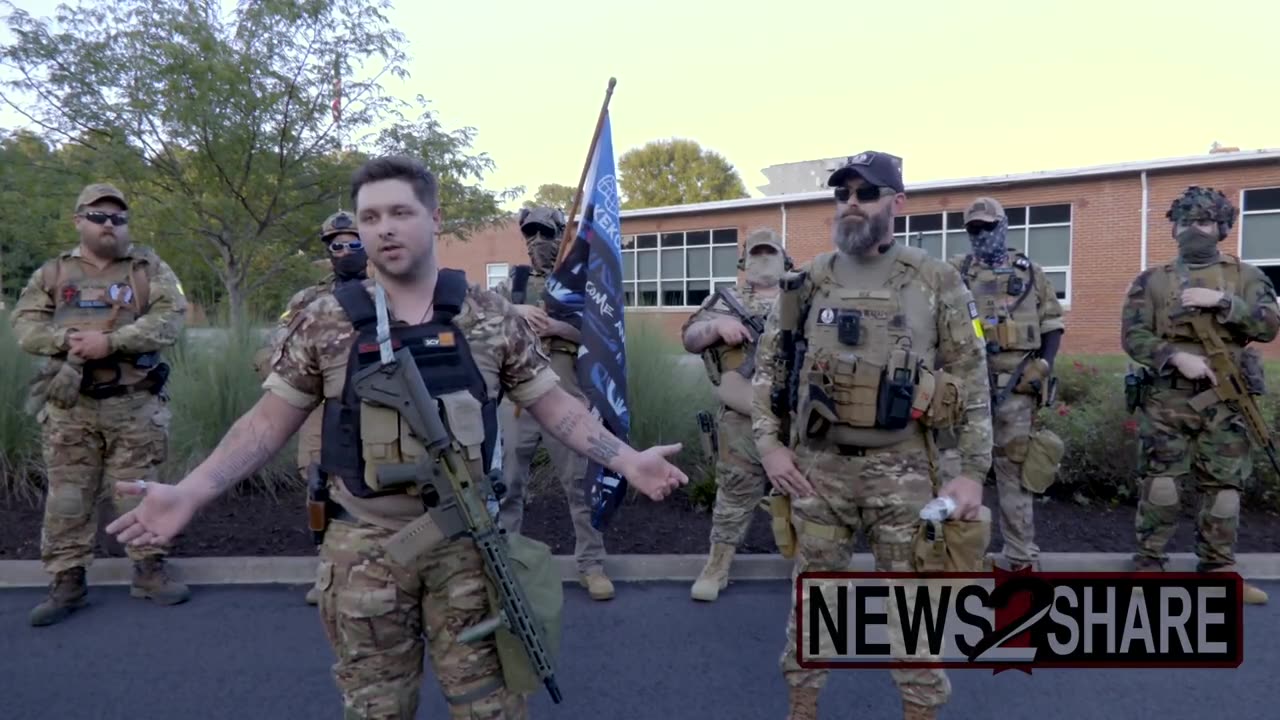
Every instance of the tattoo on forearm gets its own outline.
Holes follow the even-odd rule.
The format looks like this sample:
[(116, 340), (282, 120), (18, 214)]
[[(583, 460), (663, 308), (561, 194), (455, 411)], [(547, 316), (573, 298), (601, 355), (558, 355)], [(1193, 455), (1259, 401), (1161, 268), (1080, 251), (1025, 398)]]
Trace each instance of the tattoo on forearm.
[(237, 482), (257, 470), (270, 459), (273, 453), (270, 441), (274, 434), (273, 430), (256, 421), (252, 416), (233, 426), (214, 453), (215, 461), (209, 472), (210, 480), (218, 493), (222, 493)]
[(619, 454), (621, 447), (620, 440), (602, 430), (589, 437), (587, 454), (589, 458), (603, 465), (607, 465)]
[(571, 411), (562, 418), (552, 429), (553, 434), (559, 438), (566, 438), (571, 436), (571, 434), (577, 427), (585, 416), (584, 412), (576, 411)]

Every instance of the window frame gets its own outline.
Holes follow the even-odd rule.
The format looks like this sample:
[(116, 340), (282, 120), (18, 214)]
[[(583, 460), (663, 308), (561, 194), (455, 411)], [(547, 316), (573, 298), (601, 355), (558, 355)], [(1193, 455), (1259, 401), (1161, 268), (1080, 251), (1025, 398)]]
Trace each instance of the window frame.
[[(742, 253), (742, 228), (730, 225), (709, 225), (704, 227), (667, 230), (657, 229), (650, 231), (624, 234), (621, 238), (620, 256), (624, 275), (622, 281), (625, 307), (628, 311), (687, 312), (700, 306), (702, 299), (695, 303), (689, 303), (690, 292), (690, 283), (704, 282), (708, 285), (707, 296), (724, 286), (735, 287), (740, 283), (740, 271), (736, 264)], [(733, 275), (715, 275), (715, 248), (733, 247), (734, 257)], [(706, 249), (708, 261), (707, 275), (689, 276), (689, 251)], [(640, 253), (652, 253), (658, 263), (654, 279), (639, 279)], [(663, 253), (672, 250), (680, 250), (680, 274), (667, 276), (663, 272)], [(665, 304), (663, 284), (679, 282), (684, 304), (677, 305)], [(638, 304), (640, 282), (653, 283), (657, 286), (656, 305)], [(689, 245), (687, 235), (694, 233), (707, 233), (707, 244)], [(658, 243), (653, 247), (637, 248), (638, 237), (653, 236)], [(680, 245), (663, 245), (663, 237), (680, 234)], [(732, 233), (734, 242), (715, 242), (717, 234)], [(631, 255), (631, 273), (626, 272), (627, 255)]]
[[(490, 262), (486, 264), (486, 284), (488, 290), (493, 290), (504, 281), (508, 279), (510, 272), (510, 264), (506, 262)], [(501, 272), (500, 276), (495, 277), (493, 269), (501, 267)]]
[(1243, 249), (1245, 238), (1246, 217), (1260, 215), (1280, 215), (1280, 208), (1248, 211), (1245, 210), (1245, 198), (1246, 194), (1253, 191), (1272, 190), (1280, 190), (1280, 185), (1268, 185), (1256, 187), (1243, 188), (1239, 191), (1237, 200), (1240, 211), (1240, 221), (1238, 226), (1236, 256), (1242, 261), (1260, 267), (1267, 267), (1280, 265), (1280, 257), (1255, 259), (1245, 256)]

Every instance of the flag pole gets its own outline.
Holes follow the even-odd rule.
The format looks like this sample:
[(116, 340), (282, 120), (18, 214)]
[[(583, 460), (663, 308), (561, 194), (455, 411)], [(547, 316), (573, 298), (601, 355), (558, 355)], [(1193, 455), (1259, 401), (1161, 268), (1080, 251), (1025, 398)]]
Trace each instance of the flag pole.
[(616, 78), (612, 76), (609, 80), (606, 95), (599, 114), (585, 162), (583, 167), (567, 221), (566, 230), (560, 248), (556, 262), (557, 266), (562, 262), (569, 251), (576, 233), (576, 217), (580, 208), (585, 184), (608, 110), (609, 105), (616, 82)]

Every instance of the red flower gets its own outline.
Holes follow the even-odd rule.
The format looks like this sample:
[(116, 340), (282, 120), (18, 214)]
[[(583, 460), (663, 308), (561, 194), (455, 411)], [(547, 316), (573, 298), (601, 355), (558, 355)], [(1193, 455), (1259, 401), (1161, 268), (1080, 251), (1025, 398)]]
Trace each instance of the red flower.
[(1131, 435), (1137, 435), (1139, 428), (1138, 421), (1133, 418), (1129, 418), (1124, 421), (1123, 426), (1125, 432)]

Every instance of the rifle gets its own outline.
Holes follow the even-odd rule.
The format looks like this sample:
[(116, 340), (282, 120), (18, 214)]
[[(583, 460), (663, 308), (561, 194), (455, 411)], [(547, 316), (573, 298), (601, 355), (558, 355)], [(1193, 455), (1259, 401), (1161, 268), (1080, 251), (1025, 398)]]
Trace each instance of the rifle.
[[(764, 325), (762, 321), (750, 314), (733, 293), (727, 291), (722, 287), (714, 293), (749, 330), (750, 342), (755, 345), (764, 331)], [(736, 371), (748, 380), (754, 372), (755, 364), (755, 356), (753, 352)]]
[(383, 361), (357, 372), (351, 380), (356, 394), (364, 402), (396, 410), (428, 451), (418, 462), (378, 466), (377, 477), (380, 488), (413, 487), (421, 498), (428, 512), (411, 525), (425, 525), (428, 518), (449, 541), (467, 535), (474, 539), (499, 598), (500, 608), (497, 614), (460, 633), (459, 640), (468, 643), (487, 637), (503, 626), (519, 639), (535, 672), (557, 704), (563, 699), (555, 679), (555, 669), (543, 638), (545, 632), (530, 610), (526, 593), (515, 577), (510, 563), (507, 541), (487, 506), (492, 491), (471, 480), (464, 460), (444, 426), (437, 401), (430, 394), (408, 347), (402, 345), (393, 355), (386, 323), (384, 289), (378, 284), (378, 334)]
[(785, 273), (780, 281), (780, 294), (778, 300), (779, 334), (779, 360), (778, 377), (783, 378), (781, 383), (775, 378), (770, 397), (772, 411), (779, 421), (778, 440), (790, 447), (791, 408), (795, 407), (798, 399), (799, 372), (807, 346), (800, 328), (801, 307), (798, 295), (808, 277), (804, 272)]
[(1191, 325), (1207, 353), (1206, 361), (1217, 381), (1213, 388), (1190, 399), (1189, 404), (1198, 411), (1202, 411), (1218, 400), (1239, 410), (1244, 420), (1250, 439), (1264, 450), (1272, 466), (1280, 474), (1280, 463), (1277, 459), (1276, 449), (1263, 417), (1249, 392), (1249, 386), (1241, 370), (1232, 358), (1220, 336), (1213, 331), (1211, 316), (1198, 310), (1184, 309), (1173, 314), (1173, 319), (1186, 319)]

